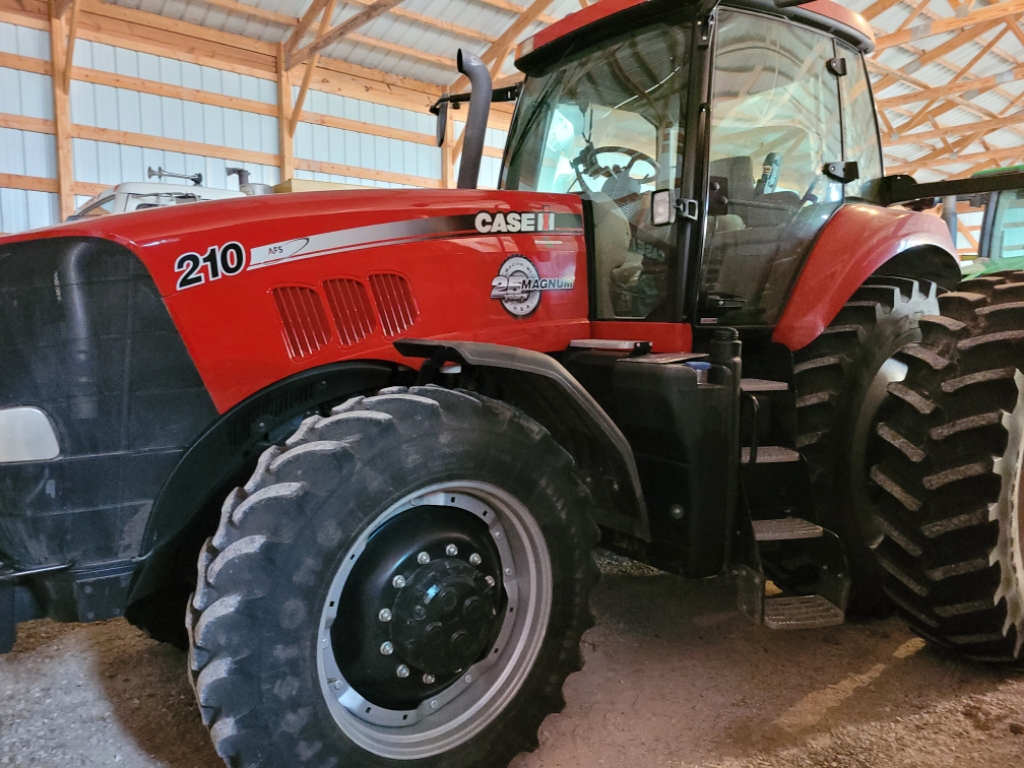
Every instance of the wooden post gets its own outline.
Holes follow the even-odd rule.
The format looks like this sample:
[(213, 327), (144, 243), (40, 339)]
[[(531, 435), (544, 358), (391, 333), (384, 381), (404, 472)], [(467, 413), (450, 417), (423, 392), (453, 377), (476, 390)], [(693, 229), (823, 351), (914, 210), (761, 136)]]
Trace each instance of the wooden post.
[(52, 15), (55, 8), (51, 7), (50, 31), (51, 51), (51, 78), (54, 107), (54, 119), (56, 150), (58, 191), (60, 218), (62, 222), (75, 211), (75, 206), (72, 188), (74, 177), (71, 140), (70, 100), (68, 91), (64, 90), (65, 69), (70, 68), (71, 63), (67, 58), (67, 23), (61, 18), (56, 18)]
[(294, 178), (295, 167), (293, 145), (293, 136), (290, 130), (292, 97), (291, 88), (291, 78), (288, 71), (285, 67), (285, 47), (283, 43), (277, 45), (278, 102), (279, 152), (280, 158), (280, 174), (282, 183)]

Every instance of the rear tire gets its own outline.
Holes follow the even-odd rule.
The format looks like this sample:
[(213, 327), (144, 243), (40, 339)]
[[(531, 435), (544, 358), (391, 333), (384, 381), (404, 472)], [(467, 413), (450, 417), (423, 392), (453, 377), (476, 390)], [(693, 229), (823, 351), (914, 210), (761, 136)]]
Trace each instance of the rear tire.
[(937, 287), (931, 282), (886, 276), (871, 279), (855, 293), (833, 321), (814, 342), (794, 354), (797, 427), (796, 445), (807, 463), (817, 522), (837, 534), (844, 544), (852, 577), (848, 614), (857, 617), (882, 616), (892, 611), (883, 590), (881, 574), (872, 551), (883, 535), (874, 518), (874, 501), (869, 497), (870, 440), (875, 414), (885, 398), (885, 385), (906, 375), (904, 365), (891, 361), (898, 349), (920, 338), (919, 318), (938, 312)]
[(565, 707), (561, 691), (566, 675), (583, 667), (578, 642), (592, 622), (588, 597), (598, 573), (591, 551), (599, 532), (585, 513), (587, 494), (567, 453), (535, 422), (503, 403), (469, 393), (432, 387), (386, 389), (378, 397), (356, 398), (334, 409), (331, 416), (308, 418), (284, 448), (268, 449), (249, 483), (226, 500), (221, 525), (200, 555), (198, 587), (189, 607), (190, 667), (200, 709), (219, 754), (233, 767), (298, 765), (496, 767), (507, 765), (519, 752), (536, 748), (538, 727), (546, 716)]
[(942, 316), (923, 320), (923, 339), (898, 355), (910, 368), (905, 381), (889, 388), (895, 396), (877, 430), (886, 443), (882, 459), (872, 470), (872, 477), (884, 493), (880, 513), (887, 534), (875, 552), (886, 573), (885, 589), (922, 636), (971, 658), (992, 661), (1019, 661), (1024, 637), (1024, 471), (1024, 271), (973, 280), (940, 298)]

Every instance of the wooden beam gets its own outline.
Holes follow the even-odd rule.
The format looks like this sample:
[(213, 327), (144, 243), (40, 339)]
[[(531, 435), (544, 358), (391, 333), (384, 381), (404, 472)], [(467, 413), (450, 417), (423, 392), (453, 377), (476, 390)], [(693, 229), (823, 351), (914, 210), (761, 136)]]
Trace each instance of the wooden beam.
[(32, 57), (27, 57), (0, 51), (0, 67), (46, 75), (50, 75), (52, 70), (50, 62)]
[(455, 71), (456, 65), (455, 60), (441, 55), (430, 53), (406, 46), (351, 32), (346, 38), (350, 41), (418, 59), (432, 63), (451, 71)]
[(69, 133), (71, 137), (109, 143), (162, 150), (272, 166), (279, 166), (279, 155), (243, 149), (124, 131), (87, 126), (71, 125)]
[[(289, 134), (293, 137), (302, 111), (305, 98), (308, 91), (312, 76), (317, 67), (320, 56), (319, 51), (311, 57), (307, 64), (298, 96), (292, 108), (292, 114), (288, 124), (289, 128)], [(333, 17), (335, 6), (335, 0), (328, 0), (323, 12), (316, 40), (322, 39), (327, 32)], [(290, 92), (287, 97), (290, 102), (291, 96)]]
[(441, 188), (441, 180), (416, 176), (347, 165), (296, 158), (296, 168), (308, 171), (402, 184), (427, 188)]
[(54, 0), (51, 11), (53, 18), (62, 18), (67, 10), (71, 7), (73, 0)]
[(55, 131), (54, 121), (45, 119), (24, 116), (7, 113), (0, 113), (0, 128), (5, 128), (53, 135)]
[[(466, 38), (480, 40), (486, 42), (492, 42), (497, 38), (487, 33), (468, 27), (415, 12), (402, 7), (397, 6), (389, 9), (390, 14)], [(372, 4), (375, 0), (345, 0), (352, 3), (366, 6)]]
[(74, 180), (71, 138), (70, 101), (68, 91), (62, 87), (62, 76), (66, 67), (70, 68), (71, 62), (66, 60), (65, 42), (67, 38), (67, 22), (61, 18), (53, 17), (50, 22), (51, 66), (51, 88), (54, 107), (54, 130), (56, 149), (58, 205), (61, 222), (75, 211), (74, 198), (71, 186)]
[[(928, 161), (928, 165), (942, 167), (952, 165), (977, 163), (1017, 158), (1024, 152), (1024, 148), (1018, 146), (994, 150), (967, 154), (956, 157), (935, 158)], [(910, 161), (901, 166), (894, 167), (886, 170), (889, 174), (908, 173), (919, 167), (921, 159)]]
[(69, 93), (71, 79), (73, 66), (75, 42), (78, 30), (79, 12), (81, 3), (80, 0), (73, 0), (70, 21), (68, 31), (67, 50), (64, 58), (65, 62), (62, 75), (62, 88), (65, 93)]
[(880, 52), (889, 48), (947, 32), (958, 30), (970, 25), (1004, 18), (1024, 13), (1024, 0), (1003, 0), (992, 5), (981, 8), (963, 16), (957, 16), (933, 20), (890, 35), (883, 35), (877, 39), (876, 51)]
[[(527, 11), (528, 8), (509, 2), (509, 0), (480, 0), (485, 4), (516, 14), (521, 14)], [(551, 24), (558, 20), (553, 17), (545, 15), (540, 15), (537, 20), (546, 24)]]
[(895, 107), (934, 99), (947, 98), (953, 95), (965, 94), (965, 98), (969, 98), (993, 87), (1016, 80), (1024, 78), (1024, 64), (996, 75), (973, 78), (930, 88), (923, 88), (914, 93), (894, 97), (879, 99), (875, 105), (881, 109), (889, 109)]
[(351, 34), (377, 18), (386, 12), (392, 7), (399, 4), (403, 0), (376, 0), (371, 4), (328, 31), (311, 44), (293, 53), (288, 51), (287, 58), (287, 67), (291, 69), (310, 58), (324, 49)]
[(295, 17), (268, 10), (234, 0), (202, 0), (204, 3), (237, 13), (248, 15), (286, 27), (298, 25), (299, 20)]
[(303, 15), (299, 20), (296, 27), (284, 45), (286, 55), (296, 48), (310, 27), (327, 4), (327, 0), (313, 0)]
[(56, 179), (44, 178), (12, 174), (0, 173), (0, 188), (5, 188), (54, 193), (58, 192), (58, 183)]
[(281, 183), (294, 178), (294, 142), (292, 133), (288, 130), (291, 120), (292, 87), (290, 76), (285, 66), (285, 43), (278, 43), (278, 70), (277, 91), (278, 111), (277, 118), (279, 141), (279, 170)]
[(74, 67), (72, 71), (72, 79), (117, 88), (215, 106), (261, 115), (276, 116), (279, 111), (275, 105), (253, 100), (219, 94), (207, 91), (168, 84), (161, 82), (98, 70)]
[(904, 0), (878, 0), (860, 13), (864, 18), (869, 21)]
[(884, 141), (885, 146), (912, 144), (954, 136), (980, 132), (988, 133), (1005, 128), (1024, 125), (1024, 112), (1019, 112), (1011, 116), (953, 126), (943, 126), (934, 130), (907, 134), (903, 133), (898, 133), (896, 138)]

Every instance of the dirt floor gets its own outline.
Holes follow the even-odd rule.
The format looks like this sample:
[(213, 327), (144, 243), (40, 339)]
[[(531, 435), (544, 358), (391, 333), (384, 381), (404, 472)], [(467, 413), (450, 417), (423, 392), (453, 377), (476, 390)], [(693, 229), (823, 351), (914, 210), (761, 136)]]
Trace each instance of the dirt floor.
[[(721, 582), (689, 582), (609, 559), (593, 602), (599, 622), (584, 638), (586, 668), (566, 683), (567, 710), (544, 721), (538, 752), (517, 758), (514, 768), (644, 768), (656, 766), (838, 768), (878, 766), (905, 768), (986, 768), (1024, 764), (1024, 673), (962, 662), (924, 646), (898, 618), (807, 632), (773, 632), (753, 625), (733, 610), (733, 590)], [(210, 768), (221, 765), (210, 747), (184, 675), (185, 654), (149, 640), (121, 620), (80, 627), (41, 621), (21, 626), (15, 652), (0, 658), (0, 765), (45, 767), (126, 765), (143, 767)]]

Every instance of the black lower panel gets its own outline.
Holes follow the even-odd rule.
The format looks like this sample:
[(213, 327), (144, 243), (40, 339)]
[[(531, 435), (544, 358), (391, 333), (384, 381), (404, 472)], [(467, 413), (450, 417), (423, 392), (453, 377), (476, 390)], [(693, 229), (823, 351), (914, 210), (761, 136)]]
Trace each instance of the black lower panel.
[(154, 499), (184, 450), (218, 414), (148, 272), (130, 251), (110, 242), (72, 237), (16, 243), (0, 250), (0, 360), (4, 361), (0, 384), (0, 408), (32, 405), (46, 412), (56, 431), (61, 454), (55, 460), (0, 464), (0, 560), (17, 569), (69, 564), (72, 570), (37, 582), (48, 611), (67, 615), (69, 605), (88, 602), (85, 596), (102, 594), (102, 589), (82, 590), (82, 599), (56, 599), (63, 579), (69, 590), (79, 574), (137, 557)]

